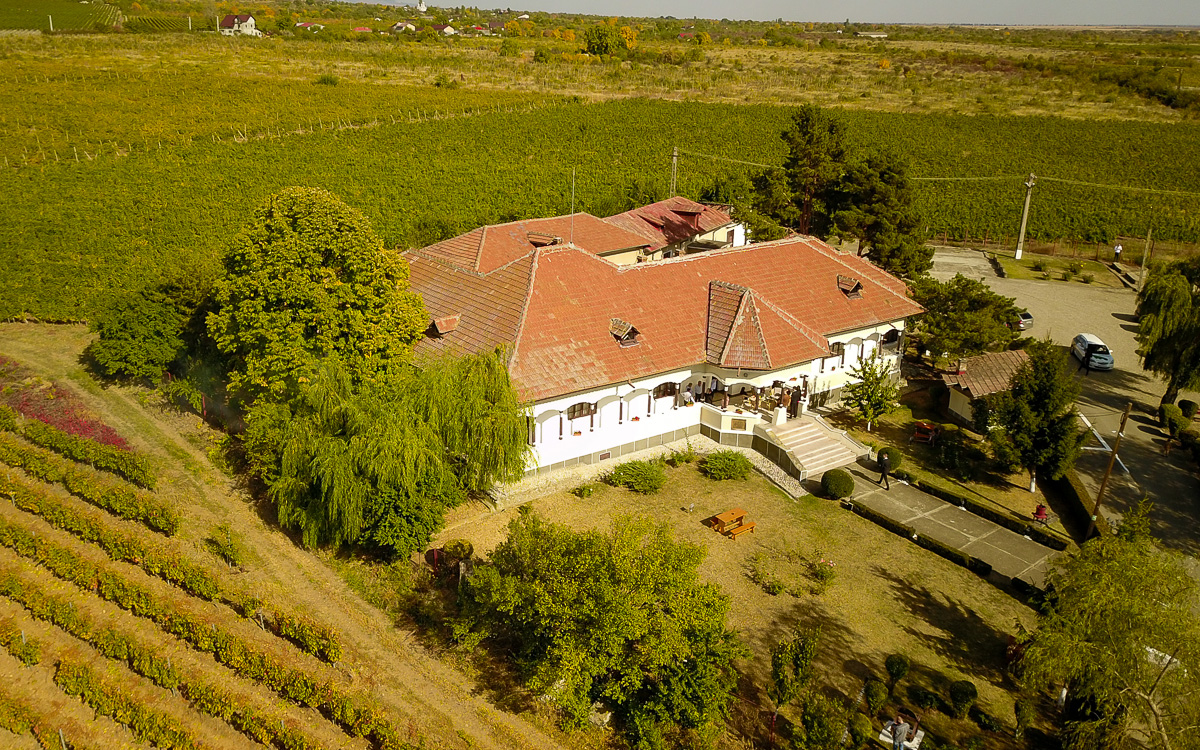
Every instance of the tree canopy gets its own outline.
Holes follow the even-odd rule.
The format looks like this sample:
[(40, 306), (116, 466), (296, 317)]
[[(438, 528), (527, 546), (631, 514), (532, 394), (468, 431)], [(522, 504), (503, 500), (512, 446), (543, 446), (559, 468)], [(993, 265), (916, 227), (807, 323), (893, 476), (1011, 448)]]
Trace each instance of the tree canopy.
[(1019, 310), (1012, 299), (993, 292), (982, 282), (957, 275), (945, 283), (927, 276), (910, 284), (913, 299), (924, 307), (926, 312), (917, 320), (913, 333), (935, 361), (953, 357), (978, 355), (988, 350), (1003, 347), (1015, 340), (1017, 335), (1010, 325), (1017, 317)]
[(889, 272), (916, 279), (932, 266), (932, 250), (923, 246), (919, 221), (912, 207), (913, 196), (906, 169), (895, 157), (881, 152), (858, 153), (849, 146), (843, 120), (811, 103), (798, 107), (782, 137), (788, 152), (782, 168), (770, 168), (754, 176), (755, 209), (775, 222), (804, 234), (828, 237), (834, 234), (855, 238), (872, 261)]
[(1190, 259), (1153, 267), (1138, 299), (1137, 314), (1139, 318), (1138, 353), (1144, 368), (1161, 376), (1168, 383), (1161, 404), (1174, 404), (1181, 389), (1200, 389), (1200, 260)]
[(1086, 436), (1076, 423), (1074, 404), (1079, 392), (1079, 385), (1067, 368), (1067, 355), (1048, 341), (1032, 342), (1027, 349), (1029, 361), (1022, 365), (1013, 378), (1009, 390), (989, 396), (991, 430), (989, 437), (999, 454), (1007, 457), (1030, 473), (1030, 492), (1036, 491), (1036, 478), (1040, 474), (1057, 479), (1073, 466)]
[(867, 430), (870, 431), (873, 423), (894, 409), (899, 393), (899, 388), (892, 376), (892, 368), (876, 353), (871, 358), (862, 360), (850, 370), (850, 376), (857, 381), (846, 386), (844, 400), (851, 408), (855, 409), (867, 424)]
[(254, 407), (248, 416), (247, 452), (267, 484), (282, 526), (300, 531), (305, 545), (358, 545), (388, 554), (407, 554), (424, 546), (441, 526), (445, 509), (459, 503), (468, 492), (482, 491), (498, 480), (515, 480), (523, 474), (526, 451), (526, 410), (512, 389), (502, 352), (454, 358), (446, 357), (403, 369), (356, 391), (345, 366), (335, 358), (326, 359), (290, 405), (264, 401)]
[(667, 737), (684, 733), (707, 734), (722, 722), (737, 677), (732, 663), (747, 653), (724, 623), (729, 601), (715, 586), (700, 582), (697, 571), (704, 552), (699, 546), (673, 540), (667, 528), (648, 519), (619, 519), (608, 534), (597, 531), (579, 532), (547, 522), (525, 506), (508, 527), (508, 537), (469, 579), (467, 613), (488, 637), (512, 649), (519, 664), (525, 665), (528, 688), (552, 698), (570, 723), (583, 724), (594, 701), (602, 701), (619, 715), (635, 748), (659, 748)]
[(1038, 626), (1030, 638), (1022, 659), (1022, 681), (1034, 689), (1067, 686), (1069, 699), (1062, 736), (1066, 750), (1103, 750), (1136, 746), (1162, 750), (1196, 748), (1195, 731), (1200, 722), (1200, 619), (1197, 615), (1197, 586), (1180, 554), (1160, 548), (1150, 536), (1146, 519), (1148, 504), (1128, 513), (1117, 533), (1090, 541), (1047, 576), (1052, 592)]
[(254, 215), (248, 228), (233, 240), (224, 258), (225, 275), (216, 285), (217, 310), (208, 317), (209, 330), (219, 349), (230, 358), (230, 390), (244, 398), (285, 398), (313, 374), (319, 360), (327, 356), (339, 357), (356, 379), (370, 379), (387, 367), (407, 360), (410, 344), (428, 324), (419, 295), (407, 291), (408, 264), (385, 250), (365, 216), (322, 189), (292, 187), (273, 196)]

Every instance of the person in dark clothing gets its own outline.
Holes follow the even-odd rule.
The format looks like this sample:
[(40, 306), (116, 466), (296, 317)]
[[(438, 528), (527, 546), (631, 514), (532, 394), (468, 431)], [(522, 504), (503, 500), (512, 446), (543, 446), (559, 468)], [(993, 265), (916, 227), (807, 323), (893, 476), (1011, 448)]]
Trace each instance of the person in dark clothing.
[(878, 484), (883, 485), (885, 489), (890, 490), (889, 474), (890, 474), (892, 467), (889, 453), (882, 453), (878, 459), (878, 463), (881, 474)]

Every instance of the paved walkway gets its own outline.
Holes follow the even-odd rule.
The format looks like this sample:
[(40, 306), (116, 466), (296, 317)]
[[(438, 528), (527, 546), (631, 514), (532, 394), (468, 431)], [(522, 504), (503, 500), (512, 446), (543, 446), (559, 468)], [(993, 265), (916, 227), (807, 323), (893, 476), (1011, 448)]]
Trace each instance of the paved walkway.
[(1044, 582), (1046, 570), (1052, 558), (1060, 553), (990, 521), (923, 492), (901, 481), (892, 478), (889, 491), (877, 485), (878, 474), (857, 465), (848, 468), (857, 483), (852, 501), (914, 529), (917, 533), (936, 540), (949, 547), (963, 551), (990, 564), (995, 572), (1007, 578), (1017, 577), (1041, 587)]

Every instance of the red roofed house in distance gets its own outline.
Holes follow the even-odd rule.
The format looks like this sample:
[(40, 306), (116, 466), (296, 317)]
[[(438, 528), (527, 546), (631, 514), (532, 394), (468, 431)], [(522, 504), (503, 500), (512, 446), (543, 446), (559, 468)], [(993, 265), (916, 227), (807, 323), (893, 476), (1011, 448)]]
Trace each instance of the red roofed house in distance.
[(604, 219), (583, 213), (485, 226), (431, 246), (406, 252), (413, 290), (421, 293), (432, 321), (417, 350), (474, 352), (506, 347), (510, 372), (521, 395), (533, 404), (529, 420), (530, 473), (608, 460), (701, 433), (723, 444), (756, 449), (799, 478), (851, 462), (866, 449), (812, 419), (811, 408), (837, 402), (858, 359), (881, 356), (898, 375), (905, 320), (923, 310), (909, 298), (905, 284), (862, 258), (839, 251), (813, 237), (795, 236), (772, 242), (747, 244), (744, 227), (732, 219), (727, 208), (674, 198)]

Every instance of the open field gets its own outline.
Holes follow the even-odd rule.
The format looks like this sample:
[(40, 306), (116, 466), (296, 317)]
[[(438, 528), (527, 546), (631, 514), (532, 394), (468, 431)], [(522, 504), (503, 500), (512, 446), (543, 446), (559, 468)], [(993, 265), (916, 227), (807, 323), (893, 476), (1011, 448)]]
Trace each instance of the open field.
[[(745, 481), (713, 482), (702, 477), (693, 465), (668, 470), (668, 483), (660, 495), (642, 496), (602, 485), (585, 501), (563, 492), (532, 501), (533, 509), (548, 519), (578, 529), (606, 529), (616, 516), (640, 513), (666, 522), (676, 536), (699, 545), (706, 551), (700, 574), (732, 598), (728, 624), (739, 631), (753, 654), (743, 671), (735, 724), (741, 733), (765, 741), (769, 703), (763, 691), (770, 674), (769, 649), (795, 626), (822, 625), (822, 643), (817, 661), (822, 686), (853, 700), (867, 675), (884, 676), (883, 661), (889, 653), (904, 652), (915, 662), (912, 682), (943, 693), (949, 681), (968, 678), (978, 685), (984, 709), (1007, 725), (1013, 724), (1011, 687), (1004, 671), (1005, 640), (1017, 622), (1031, 626), (1034, 612), (970, 573), (830, 502), (810, 496), (794, 501), (757, 474)], [(505, 526), (517, 509), (471, 515), (468, 508), (438, 539), (468, 538), (481, 555), (503, 540)], [(757, 524), (754, 532), (733, 541), (709, 529), (704, 520), (733, 507), (742, 507)], [(980, 733), (974, 725), (928, 711), (921, 723), (934, 735), (959, 743)], [(822, 558), (833, 561), (836, 576), (825, 592), (819, 594), (809, 566)], [(786, 592), (772, 596), (750, 577), (755, 570), (782, 583)], [(989, 734), (986, 747), (1010, 747), (1008, 739)], [(898, 701), (910, 708), (902, 684)], [(695, 502), (694, 512), (682, 510)]]
[(0, 29), (11, 29), (50, 30), (50, 16), (56, 31), (87, 30), (110, 28), (118, 21), (119, 7), (98, 0), (90, 3), (83, 3), (76, 0), (39, 0), (35, 3), (24, 0), (0, 0)]

